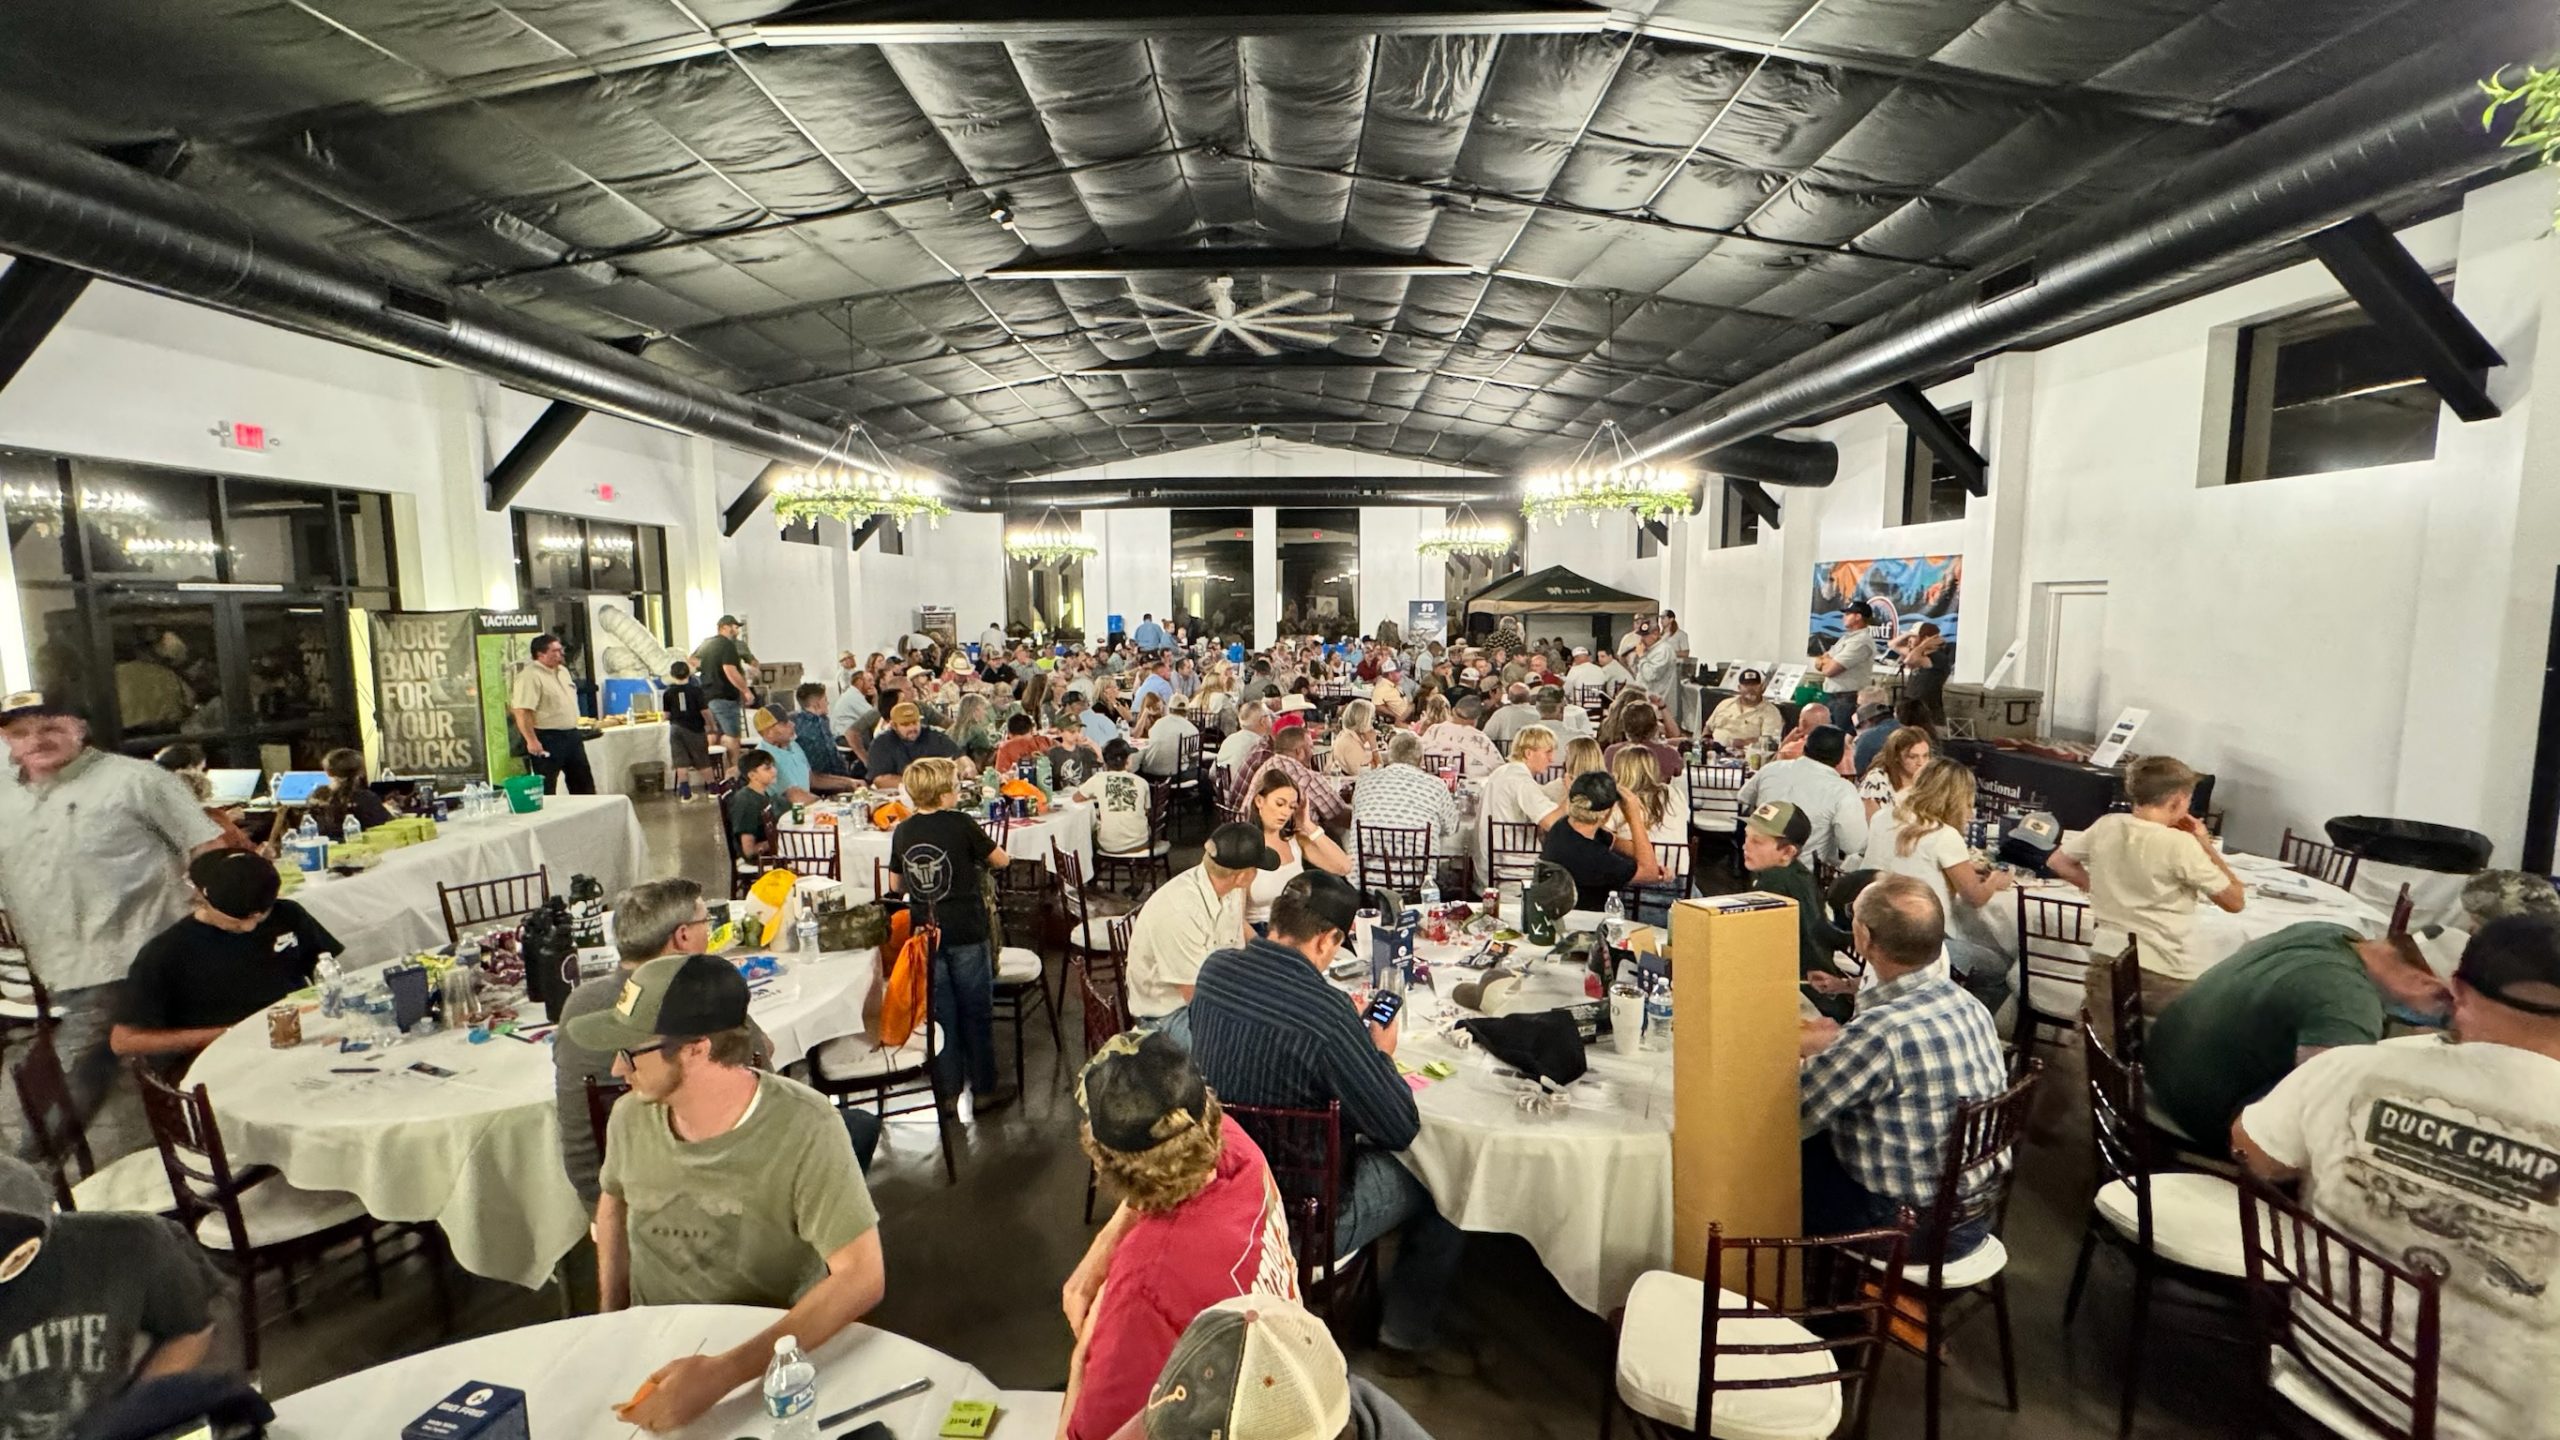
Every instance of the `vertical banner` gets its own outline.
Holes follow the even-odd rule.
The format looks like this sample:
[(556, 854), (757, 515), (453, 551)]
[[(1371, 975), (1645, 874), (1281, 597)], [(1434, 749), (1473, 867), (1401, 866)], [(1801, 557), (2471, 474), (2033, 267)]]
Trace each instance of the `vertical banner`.
[(1402, 638), (1409, 646), (1446, 641), (1447, 602), (1439, 600), (1414, 600), (1409, 603), (1409, 621)]
[(529, 612), (480, 611), (475, 613), (475, 639), (481, 731), (486, 755), (486, 778), (494, 782), (527, 773), (508, 706), (509, 684), (518, 665), (530, 662), (528, 643), (542, 628), (539, 617)]
[(475, 611), (421, 613), (378, 613), (370, 616), (372, 672), (375, 680), (376, 719), (381, 739), (379, 773), (460, 781), (481, 777), (486, 767)]
[(1830, 643), (1845, 632), (1842, 610), (1853, 600), (1867, 601), (1874, 615), (1878, 674), (1899, 673), (1899, 661), (1885, 650), (1894, 639), (1927, 621), (1936, 624), (1950, 656), (1959, 642), (1958, 621), (1962, 558), (1958, 555), (1819, 561), (1814, 568), (1809, 634)]

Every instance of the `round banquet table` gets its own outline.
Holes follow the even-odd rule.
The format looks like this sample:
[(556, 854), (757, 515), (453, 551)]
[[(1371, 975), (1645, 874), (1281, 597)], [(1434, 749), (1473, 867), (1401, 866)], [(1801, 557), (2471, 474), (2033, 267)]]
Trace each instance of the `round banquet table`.
[[(635, 1427), (616, 1419), (611, 1407), (628, 1399), (654, 1369), (691, 1353), (724, 1350), (752, 1337), (780, 1318), (780, 1310), (744, 1306), (674, 1304), (557, 1321), (483, 1336), (399, 1359), (275, 1401), (276, 1420), (266, 1432), (277, 1440), (386, 1440), (466, 1382), (479, 1381), (524, 1391), (529, 1434), (543, 1440), (628, 1440)], [(958, 1399), (1001, 1401), (1000, 1392), (976, 1369), (896, 1334), (856, 1323), (811, 1354), (818, 1371), (818, 1408), (823, 1416), (851, 1407), (923, 1377), (933, 1388), (870, 1412), (847, 1426), (878, 1420), (902, 1440), (935, 1436), (949, 1405)], [(715, 1440), (772, 1433), (753, 1385), (740, 1389), (672, 1435), (680, 1440)], [(994, 1434), (1008, 1434), (1000, 1416)]]
[[(777, 828), (788, 830), (818, 830), (834, 819), (838, 838), (842, 882), (848, 893), (863, 901), (874, 898), (874, 864), (887, 864), (891, 832), (846, 822), (847, 802), (821, 800), (807, 807), (807, 819), (796, 823), (786, 816)], [(1094, 863), (1092, 810), (1089, 804), (1061, 801), (1047, 813), (1028, 820), (1013, 821), (1003, 846), (1014, 858), (1048, 864), (1052, 846), (1076, 856), (1085, 875), (1090, 879)]]
[[(339, 1052), (336, 1043), (350, 1022), (325, 1018), (306, 994), (301, 1046), (281, 1051), (269, 1047), (263, 1010), (229, 1029), (193, 1061), (185, 1083), (206, 1085), (233, 1165), (270, 1164), (301, 1189), (352, 1192), (378, 1220), (438, 1223), (461, 1266), (473, 1273), (538, 1288), (586, 1230), (587, 1216), (562, 1167), (551, 1052), (546, 1038), (493, 1037), (475, 1046), (459, 1029), (401, 1041), (388, 1051)], [(750, 1012), (775, 1045), (775, 1065), (789, 1064), (825, 1040), (864, 1031), (862, 1008), (876, 970), (877, 950), (831, 953), (754, 984)], [(421, 1064), (452, 1073), (442, 1076), (411, 1068)]]
[[(1588, 1073), (1569, 1088), (1570, 1108), (1557, 1116), (1530, 1115), (1516, 1104), (1523, 1083), (1499, 1075), (1490, 1054), (1447, 1038), (1456, 1021), (1469, 1014), (1449, 998), (1458, 983), (1477, 974), (1452, 963), (1474, 947), (1422, 941), (1416, 953), (1434, 964), (1434, 990), (1410, 992), (1396, 1059), (1416, 1091), (1421, 1133), (1400, 1158), (1423, 1182), (1443, 1215), (1460, 1229), (1515, 1234), (1527, 1239), (1566, 1293), (1586, 1310), (1605, 1315), (1621, 1307), (1637, 1279), (1647, 1270), (1668, 1268), (1672, 1255), (1672, 1056), (1667, 1050), (1620, 1056), (1608, 1042), (1587, 1048)], [(1582, 971), (1542, 961), (1533, 964), (1507, 1014), (1556, 1008), (1584, 1001)], [(1418, 1073), (1434, 1060), (1446, 1060), (1457, 1073), (1437, 1082)], [(1566, 929), (1594, 928), (1597, 913), (1575, 911)], [(1546, 952), (1523, 944), (1512, 953), (1514, 960)]]
[(648, 873), (648, 846), (629, 798), (618, 795), (551, 795), (536, 812), (442, 822), (436, 839), (386, 852), (375, 866), (353, 876), (311, 875), (289, 894), (345, 945), (344, 958), (357, 963), (379, 962), (445, 944), (447, 939), (437, 887), (547, 869), (554, 893), (566, 893), (572, 875), (591, 874), (609, 895), (616, 895)]

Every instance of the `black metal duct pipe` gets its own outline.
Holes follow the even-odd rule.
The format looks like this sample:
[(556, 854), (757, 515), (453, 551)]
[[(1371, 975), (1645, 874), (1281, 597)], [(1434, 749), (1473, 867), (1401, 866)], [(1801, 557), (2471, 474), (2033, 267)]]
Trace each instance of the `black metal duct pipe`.
[[(712, 439), (792, 465), (810, 465), (826, 458), (838, 435), (816, 421), (764, 407), (566, 330), (524, 317), (466, 291), (384, 272), (263, 228), (220, 200), (9, 123), (0, 125), (0, 250), (74, 267), (123, 284), (336, 341), (473, 372), (555, 401)], [(995, 486), (954, 480), (945, 487), (954, 505), (979, 511), (1002, 508)]]
[(1856, 404), (1897, 383), (1921, 381), (2000, 350), (2031, 346), (2064, 332), (2197, 290), (2317, 230), (2417, 190), (2467, 179), (2515, 159), (2482, 125), (2478, 80), (2506, 65), (2551, 54), (2560, 31), (2560, 11), (2545, 5), (2506, 5), (2478, 25), (2222, 148), (2147, 190), (2101, 209), (1832, 339), (1637, 437), (1644, 459), (1690, 456)]
[(1817, 488), (1830, 485), (1838, 473), (1838, 450), (1832, 442), (1821, 440), (1789, 440), (1766, 435), (1735, 441), (1696, 458), (1696, 468), (1717, 475), (1788, 487)]

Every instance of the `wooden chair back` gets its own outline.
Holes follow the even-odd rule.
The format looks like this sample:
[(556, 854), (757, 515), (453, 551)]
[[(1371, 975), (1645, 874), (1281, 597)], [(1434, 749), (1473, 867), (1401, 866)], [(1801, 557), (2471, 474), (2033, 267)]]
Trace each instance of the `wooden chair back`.
[(604, 1158), (610, 1116), (614, 1105), (630, 1090), (628, 1085), (614, 1079), (589, 1076), (584, 1079), (584, 1095), (587, 1117), (599, 1162)]
[(1525, 882), (1532, 877), (1542, 851), (1543, 835), (1533, 822), (1488, 822), (1488, 883), (1497, 885), (1514, 881)]
[(1432, 877), (1431, 830), (1427, 827), (1355, 825), (1358, 858), (1358, 883), (1363, 892), (1385, 888), (1407, 897), (1418, 897)]
[(2352, 852), (2307, 836), (2299, 835), (2288, 827), (2283, 833), (2278, 854), (2279, 863), (2297, 872), (2345, 889), (2351, 889), (2360, 858)]
[(221, 1215), (230, 1237), (233, 1254), (245, 1258), (254, 1251), (238, 1197), (245, 1185), (228, 1160), (217, 1118), (204, 1085), (181, 1091), (145, 1066), (132, 1070), (141, 1090), (145, 1116), (167, 1174), (177, 1219), (182, 1229), (193, 1235), (207, 1216)]
[(2094, 1020), (2084, 1012), (2078, 1023), (2087, 1070), (2085, 1087), (2090, 1109), (2096, 1176), (2094, 1191), (2117, 1181), (2126, 1182), (2136, 1202), (2137, 1243), (2145, 1253), (2152, 1251), (2154, 1222), (2149, 1179), (2155, 1164), (2150, 1123), (2146, 1120), (2143, 1067), (2139, 1062), (2120, 1059), (2100, 1033)]
[(2267, 1342), (2259, 1348), (2262, 1394), (2273, 1351), (2281, 1351), (2374, 1434), (2397, 1440), (2434, 1440), (2441, 1359), (2441, 1274), (2394, 1260), (2336, 1229), (2252, 1177), (2241, 1186), (2243, 1242), (2250, 1306)]
[(1740, 822), (1740, 793), (1749, 776), (1749, 769), (1739, 761), (1711, 760), (1686, 767), (1685, 772), (1692, 829), (1713, 835), (1730, 833)]
[(773, 868), (788, 869), (797, 876), (842, 879), (839, 831), (835, 826), (821, 826), (813, 829), (778, 827), (773, 832), (773, 849), (770, 856)]
[(456, 884), (436, 883), (448, 942), (458, 941), (466, 929), (498, 924), (530, 914), (545, 905), (552, 894), (546, 866), (535, 871)]
[(1996, 1233), (2002, 1221), (2018, 1169), (2015, 1155), (2025, 1136), (2042, 1062), (2030, 1059), (2018, 1066), (2002, 1094), (1962, 1105), (1945, 1138), (1936, 1195), (1915, 1232), (1915, 1244), (1930, 1266), (1930, 1289), (1937, 1290), (1945, 1261), (1963, 1258), (1946, 1254), (1950, 1237), (1960, 1229), (1980, 1221)]
[(50, 1173), (60, 1209), (74, 1210), (72, 1188), (99, 1170), (63, 1067), (49, 1033), (39, 1030), (27, 1045), (23, 1057), (12, 1068), (13, 1081), (29, 1127), (29, 1142)]
[[(2076, 998), (2084, 988), (2091, 932), (2089, 902), (2075, 896), (2021, 889), (2018, 893), (2018, 952), (2021, 958), (2021, 984), (2014, 1042), (2021, 1051), (2031, 1049), (2040, 1028), (2069, 1029), (2080, 1007)], [(2043, 981), (2049, 995), (2055, 986), (2065, 986), (2074, 1002), (2062, 1010), (2035, 1004), (2038, 982)]]
[[(1705, 1435), (1718, 1392), (1791, 1389), (1840, 1384), (1847, 1423), (1838, 1433), (1863, 1436), (1875, 1378), (1885, 1352), (1910, 1242), (1908, 1211), (1897, 1226), (1809, 1238), (1726, 1238), (1720, 1225), (1710, 1225), (1704, 1271), (1708, 1286), (1696, 1382), (1698, 1434)], [(1807, 1332), (1805, 1340), (1757, 1343), (1737, 1338), (1747, 1332), (1725, 1323), (1773, 1319), (1793, 1320)], [(1719, 1378), (1719, 1371), (1750, 1373), (1774, 1357), (1828, 1355), (1831, 1365), (1802, 1364), (1799, 1374), (1781, 1378)], [(1738, 1363), (1719, 1366), (1725, 1356)]]
[(1347, 1168), (1338, 1100), (1316, 1109), (1224, 1103), (1228, 1120), (1241, 1125), (1265, 1156), (1285, 1210), (1302, 1293), (1311, 1299), (1331, 1286), (1336, 1266), (1337, 1232), (1341, 1192)]

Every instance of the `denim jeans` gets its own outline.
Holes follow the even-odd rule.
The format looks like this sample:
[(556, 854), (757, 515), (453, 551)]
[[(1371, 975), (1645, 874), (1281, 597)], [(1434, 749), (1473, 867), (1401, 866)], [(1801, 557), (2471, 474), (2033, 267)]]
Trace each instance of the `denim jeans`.
[(1402, 1351), (1428, 1349), (1435, 1340), (1440, 1312), (1464, 1253), (1464, 1234), (1442, 1216), (1421, 1181), (1393, 1154), (1362, 1149), (1355, 1154), (1336, 1219), (1337, 1258), (1376, 1243), (1390, 1232), (1401, 1233), (1400, 1248), (1393, 1268), (1384, 1272), (1380, 1343)]
[(935, 1012), (944, 1031), (942, 1055), (945, 1082), (964, 1077), (975, 1095), (990, 1096), (999, 1088), (993, 1025), (993, 976), (990, 943), (983, 941), (962, 943), (945, 942), (934, 958), (932, 980), (935, 991)]
[(2012, 991), (2010, 972), (2013, 962), (1998, 948), (1950, 934), (1946, 944), (1953, 979), (1996, 1016)]
[(1191, 1023), (1187, 1004), (1163, 1016), (1139, 1022), (1142, 1027), (1162, 1032), (1189, 1051), (1192, 1046)]

